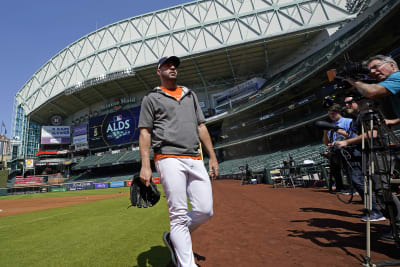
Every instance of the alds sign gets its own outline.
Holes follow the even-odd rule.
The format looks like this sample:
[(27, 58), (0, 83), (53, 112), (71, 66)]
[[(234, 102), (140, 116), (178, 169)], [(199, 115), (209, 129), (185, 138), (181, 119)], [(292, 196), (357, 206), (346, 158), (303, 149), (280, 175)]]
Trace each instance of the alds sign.
[(139, 132), (137, 128), (138, 118), (139, 120), (140, 107), (135, 107), (135, 108), (124, 110), (120, 110), (116, 112), (101, 116), (90, 118), (89, 123), (89, 147), (91, 148), (109, 146), (117, 145), (134, 142), (138, 140)]

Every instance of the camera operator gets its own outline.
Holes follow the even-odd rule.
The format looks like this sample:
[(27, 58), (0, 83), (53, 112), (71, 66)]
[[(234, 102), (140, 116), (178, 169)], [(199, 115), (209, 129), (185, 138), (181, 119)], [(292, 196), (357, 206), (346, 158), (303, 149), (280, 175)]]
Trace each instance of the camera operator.
[[(324, 144), (329, 147), (328, 157), (329, 161), (330, 169), (330, 177), (335, 178), (336, 186), (335, 193), (343, 193), (344, 191), (342, 172), (341, 172), (343, 165), (342, 158), (339, 150), (335, 149), (331, 144), (337, 141), (342, 140), (349, 136), (349, 132), (352, 119), (343, 118), (341, 115), (341, 106), (338, 104), (334, 104), (329, 107), (328, 112), (328, 116), (335, 126), (341, 128), (336, 131), (330, 130), (331, 131), (324, 130), (323, 139)], [(331, 184), (329, 190), (331, 190)]]
[(370, 58), (365, 62), (368, 67), (370, 76), (380, 83), (374, 84), (370, 84), (350, 78), (346, 78), (346, 81), (356, 88), (359, 93), (368, 98), (380, 98), (386, 96), (390, 96), (391, 98), (393, 109), (397, 115), (396, 119), (389, 120), (385, 120), (387, 125), (394, 125), (400, 123), (400, 72), (397, 64), (395, 60), (390, 57), (381, 55), (377, 55)]
[[(362, 101), (365, 101), (354, 95), (348, 95), (344, 100), (346, 111), (353, 119), (352, 123), (350, 127), (354, 137), (348, 139), (336, 141), (334, 145), (339, 148), (347, 147), (351, 145), (356, 145), (361, 143), (362, 138), (360, 134), (361, 130), (360, 105), (358, 104)], [(361, 148), (359, 145), (349, 151), (351, 151), (351, 156), (348, 162), (350, 166), (347, 167), (348, 174), (351, 178), (354, 187), (364, 202), (364, 176), (362, 172), (362, 167)], [(370, 221), (374, 222), (386, 220), (378, 208), (374, 194), (372, 196), (372, 210), (370, 216)], [(365, 214), (361, 219), (361, 220), (366, 222), (367, 218)], [(380, 201), (381, 207), (383, 203)], [(376, 190), (381, 192), (383, 190)]]

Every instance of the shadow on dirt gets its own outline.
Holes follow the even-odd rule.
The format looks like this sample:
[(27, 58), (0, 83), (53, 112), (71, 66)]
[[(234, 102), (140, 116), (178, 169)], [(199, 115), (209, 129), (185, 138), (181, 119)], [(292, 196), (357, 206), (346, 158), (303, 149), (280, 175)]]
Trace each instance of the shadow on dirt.
[[(360, 263), (364, 262), (363, 258), (350, 252), (347, 248), (356, 248), (361, 250), (365, 250), (366, 244), (365, 231), (366, 233), (366, 224), (362, 222), (352, 222), (344, 219), (342, 220), (331, 218), (312, 218), (305, 220), (293, 220), (292, 223), (305, 223), (309, 226), (317, 229), (313, 231), (299, 230), (301, 229), (289, 230), (288, 236), (306, 239), (322, 247), (336, 247), (341, 249), (347, 254), (357, 259)], [(400, 250), (393, 243), (381, 241), (379, 239), (380, 235), (386, 231), (389, 226), (381, 224), (371, 224), (371, 251), (372, 251), (386, 255), (391, 258), (398, 259), (400, 254)], [(357, 215), (344, 211), (319, 208), (300, 208), (304, 212), (321, 213), (330, 214), (337, 216), (351, 218), (360, 217)]]
[[(132, 266), (134, 267), (138, 267), (157, 266), (174, 267), (176, 266), (172, 263), (170, 253), (168, 248), (167, 247), (159, 246), (154, 246), (149, 249), (149, 250), (142, 253), (137, 257), (137, 265)], [(194, 256), (197, 263), (201, 262), (206, 260), (206, 257), (200, 255), (194, 252)]]

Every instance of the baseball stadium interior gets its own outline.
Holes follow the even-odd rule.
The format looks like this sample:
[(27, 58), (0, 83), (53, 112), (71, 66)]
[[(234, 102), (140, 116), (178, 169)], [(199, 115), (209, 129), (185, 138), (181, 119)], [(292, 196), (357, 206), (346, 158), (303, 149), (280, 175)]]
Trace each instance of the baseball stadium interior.
[[(383, 80), (372, 73), (388, 62), (397, 76), (400, 54), (400, 0), (204, 0), (190, 2), (118, 21), (88, 33), (66, 47), (43, 64), (16, 93), (13, 105), (12, 127), (9, 139), (3, 122), (1, 126), (0, 197), (29, 201), (34, 197), (76, 195), (82, 203), (106, 200), (106, 197), (90, 198), (98, 192), (107, 192), (109, 200), (130, 196), (131, 206), (142, 208), (144, 197), (138, 194), (144, 188), (159, 188), (157, 203), (161, 196), (167, 199), (160, 209), (171, 210), (167, 177), (172, 177), (188, 188), (179, 199), (185, 209), (187, 195), (192, 212), (197, 207), (189, 187), (197, 183), (187, 174), (195, 164), (203, 166), (196, 154), (180, 180), (171, 174), (160, 177), (160, 153), (173, 154), (160, 150), (150, 151), (151, 171), (144, 153), (143, 170), (139, 144), (139, 118), (143, 99), (141, 128), (156, 125), (158, 113), (147, 111), (165, 100), (149, 103), (147, 95), (154, 88), (160, 86), (159, 72), (166, 66), (174, 69), (177, 63), (170, 56), (179, 57), (177, 83), (194, 91), (194, 106), (189, 101), (187, 120), (172, 118), (187, 126), (189, 121), (194, 134), (197, 130), (206, 149), (198, 149), (209, 175), (202, 171), (202, 180), (212, 184), (209, 217), (223, 210), (238, 222), (238, 228), (209, 228), (217, 234), (212, 238), (205, 234), (204, 245), (218, 244), (217, 254), (226, 249), (227, 258), (234, 254), (248, 254), (243, 247), (257, 254), (260, 265), (246, 264), (253, 266), (267, 266), (265, 257), (280, 266), (306, 265), (296, 261), (307, 257), (312, 266), (320, 264), (312, 262), (320, 255), (306, 252), (305, 247), (313, 245), (318, 251), (329, 250), (330, 259), (339, 260), (326, 266), (351, 266), (356, 260), (366, 266), (400, 266), (400, 261), (371, 264), (371, 243), (383, 241), (373, 253), (392, 260), (398, 259), (400, 244), (400, 110), (394, 103), (400, 100), (399, 94), (381, 85)], [(152, 256), (158, 260), (173, 251), (155, 242), (140, 251), (137, 257), (138, 266), (150, 266)], [(371, 101), (350, 79), (370, 84), (380, 84), (387, 94)], [(49, 217), (58, 222), (71, 213), (71, 221), (81, 221), (77, 211), (55, 215), (43, 212), (41, 218), (23, 219), (28, 224), (43, 224)], [(205, 150), (212, 152), (202, 124), (198, 129), (192, 118), (202, 121), (198, 106), (202, 109), (218, 163), (211, 152), (211, 161)], [(230, 248), (231, 243), (223, 239), (232, 229), (245, 229), (246, 237), (231, 237), (244, 244)], [(266, 229), (273, 225), (286, 231), (272, 237), (253, 228), (257, 223)], [(347, 120), (350, 129), (346, 131), (330, 113), (335, 105), (341, 106), (335, 112)], [(258, 219), (250, 213), (230, 213), (243, 203), (243, 210), (254, 210), (265, 217)], [(108, 223), (122, 234), (114, 239), (122, 238), (123, 231), (132, 225)], [(140, 216), (123, 214), (126, 220), (134, 218), (143, 225), (152, 226)], [(114, 257), (109, 248), (93, 246), (96, 255), (105, 252)], [(348, 142), (343, 148), (339, 144), (363, 136), (361, 145)], [(181, 154), (194, 156), (197, 149), (197, 139), (192, 138), (195, 148)], [(266, 235), (261, 246), (252, 242), (256, 235)], [(373, 64), (370, 57), (383, 54), (381, 62)], [(90, 227), (104, 214), (100, 212), (90, 219)], [(283, 247), (281, 256), (274, 256), (274, 247)], [(346, 205), (346, 209), (336, 209), (337, 199)], [(287, 248), (293, 237), (304, 239)], [(319, 207), (314, 205), (322, 194), (325, 198)], [(162, 158), (170, 170), (177, 166)], [(48, 255), (54, 249), (41, 244)], [(243, 266), (239, 264), (219, 265), (210, 260), (214, 266)], [(111, 202), (109, 207), (122, 206), (119, 201)], [(334, 164), (334, 149), (341, 162)], [(177, 130), (169, 136), (182, 139)], [(237, 215), (250, 218), (247, 225)], [(236, 200), (221, 201), (227, 194)], [(219, 220), (220, 225), (229, 225), (231, 221)], [(4, 224), (4, 231), (17, 232), (13, 230)], [(348, 109), (354, 102), (360, 109)], [(48, 232), (41, 231), (37, 236), (48, 236)], [(174, 105), (182, 107), (179, 96)], [(0, 215), (9, 216), (1, 206)], [(147, 124), (143, 124), (143, 117), (151, 118)], [(75, 248), (85, 251), (85, 246), (81, 244)], [(160, 132), (167, 137), (165, 125)], [(85, 255), (83, 266), (91, 259)], [(356, 254), (363, 250), (367, 251), (365, 256)], [(308, 198), (299, 200), (305, 191)], [(233, 203), (227, 209), (222, 203)], [(275, 243), (279, 239), (285, 239), (285, 243)], [(279, 214), (270, 205), (283, 211)], [(294, 212), (290, 216), (285, 213), (290, 209)], [(347, 256), (354, 258), (347, 265)], [(398, 121), (391, 126), (387, 120)], [(81, 237), (89, 239), (86, 231)], [(271, 197), (267, 201), (259, 196)], [(298, 202), (300, 207), (291, 207)]]
[[(341, 70), (348, 62), (360, 62), (376, 54), (389, 55), (398, 61), (400, 57), (400, 27), (396, 27), (400, 13), (399, 1), (298, 1), (294, 4), (283, 2), (272, 7), (265, 1), (238, 1), (237, 7), (222, 7), (217, 0), (190, 3), (158, 11), (111, 24), (83, 37), (67, 47), (44, 64), (17, 93), (15, 98), (10, 158), (7, 163), (9, 174), (3, 194), (45, 192), (79, 182), (108, 183), (127, 181), (140, 171), (140, 155), (138, 145), (139, 130), (137, 126), (141, 100), (151, 89), (159, 85), (159, 79), (156, 73), (157, 59), (165, 55), (175, 55), (181, 58), (178, 83), (193, 89), (198, 96), (220, 165), (219, 179), (243, 179), (246, 171), (251, 170), (253, 183), (272, 183), (297, 186), (326, 185), (329, 169), (326, 158), (321, 155), (326, 149), (322, 142), (322, 131), (313, 124), (319, 120), (328, 120), (327, 111), (322, 104), (324, 98), (329, 95), (339, 96), (348, 88), (342, 88), (338, 82), (329, 82), (326, 72), (330, 69)], [(385, 99), (380, 101), (380, 108), (389, 119), (395, 116)], [(285, 180), (288, 163), (298, 167), (294, 175)], [(395, 134), (400, 135), (400, 129), (393, 128)], [(153, 164), (154, 178), (158, 176)], [(207, 165), (207, 154), (204, 159)]]

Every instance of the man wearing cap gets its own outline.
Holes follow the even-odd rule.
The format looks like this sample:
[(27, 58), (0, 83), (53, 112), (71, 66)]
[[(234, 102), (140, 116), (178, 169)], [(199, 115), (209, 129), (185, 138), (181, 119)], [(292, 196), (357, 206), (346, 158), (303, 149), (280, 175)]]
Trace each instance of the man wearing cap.
[(341, 106), (337, 104), (333, 104), (328, 110), (328, 115), (333, 125), (337, 126), (341, 129), (335, 131), (331, 130), (330, 131), (324, 130), (323, 139), (323, 143), (330, 148), (329, 158), (330, 170), (330, 175), (335, 179), (336, 187), (336, 192), (340, 193), (344, 190), (342, 172), (342, 158), (339, 152), (334, 149), (332, 145), (335, 141), (342, 140), (349, 136), (349, 132), (350, 126), (352, 120), (341, 116)]
[[(178, 86), (176, 82), (180, 61), (178, 57), (172, 56), (161, 58), (156, 69), (161, 81), (161, 86), (155, 88), (143, 98), (138, 126), (140, 130), (139, 144), (142, 161), (142, 167), (140, 173), (141, 180), (145, 185), (149, 184), (152, 174), (150, 163), (150, 144), (154, 152), (154, 161), (159, 174), (166, 197), (169, 210), (170, 226), (170, 233), (164, 232), (163, 240), (171, 252), (172, 260), (176, 266), (189, 267), (196, 266), (192, 249), (191, 233), (213, 215), (213, 206), (211, 182), (200, 156), (200, 140), (209, 156), (209, 173), (218, 176), (218, 164), (209, 133), (204, 123), (205, 119), (198, 102), (196, 94), (191, 90), (183, 86)], [(187, 198), (189, 198), (192, 210), (188, 213)]]
[[(342, 140), (338, 140), (333, 144), (339, 148), (344, 148), (350, 145), (360, 144), (362, 139), (361, 130), (360, 104), (365, 101), (358, 96), (354, 95), (349, 95), (344, 99), (344, 103), (346, 107), (346, 111), (353, 119), (350, 127), (353, 134), (349, 139)], [(351, 156), (348, 162), (350, 165), (348, 169), (348, 173), (352, 179), (352, 183), (354, 187), (364, 202), (364, 174), (362, 173), (362, 169), (361, 146), (357, 146), (350, 150)], [(376, 199), (374, 194), (372, 194), (372, 204), (370, 216), (370, 221), (374, 222), (386, 220), (386, 219), (382, 214), (377, 205)], [(378, 200), (381, 200), (379, 205), (384, 206), (382, 191), (380, 185), (378, 189), (375, 185), (375, 189), (378, 195)], [(367, 221), (367, 216), (365, 213), (361, 218), (362, 221)], [(374, 177), (376, 181), (378, 177)]]

